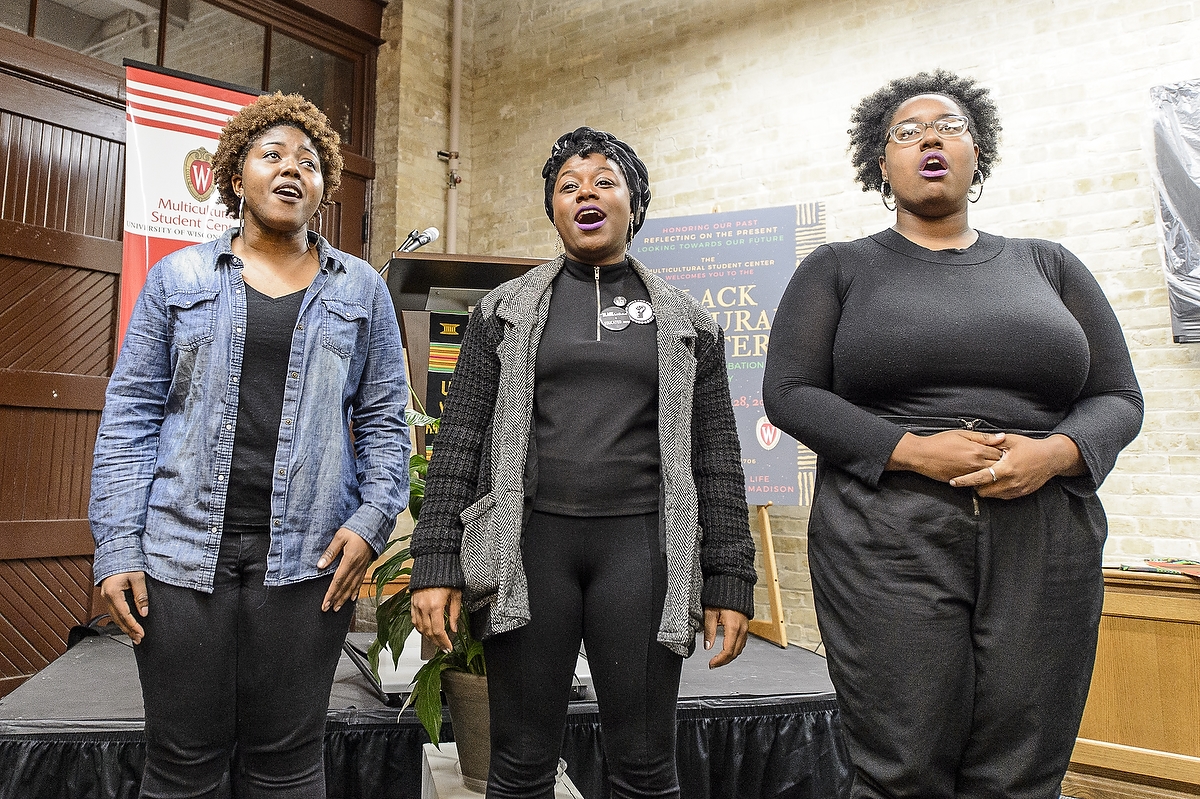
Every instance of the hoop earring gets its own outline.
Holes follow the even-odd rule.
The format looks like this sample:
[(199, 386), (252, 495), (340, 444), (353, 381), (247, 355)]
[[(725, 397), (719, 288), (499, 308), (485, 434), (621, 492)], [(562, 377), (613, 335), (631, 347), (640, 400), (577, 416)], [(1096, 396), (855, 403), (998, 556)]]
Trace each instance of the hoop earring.
[(321, 231), (323, 227), (323, 219), (322, 210), (319, 206), (315, 215), (314, 215), (317, 220), (316, 227), (313, 229), (319, 234), (317, 235), (322, 235)]
[(888, 181), (884, 180), (880, 186), (880, 192), (882, 201), (886, 209), (890, 211), (896, 211), (896, 205), (894, 198), (891, 204), (889, 205), (888, 200), (892, 195), (892, 189)]
[[(968, 201), (972, 203), (977, 203), (982, 196), (983, 192), (984, 177), (980, 169), (975, 169), (972, 182), (967, 194)], [(977, 185), (978, 189), (972, 197), (971, 192)]]
[(239, 236), (244, 237), (244, 195), (239, 194), (239, 205), (238, 209), (239, 229)]

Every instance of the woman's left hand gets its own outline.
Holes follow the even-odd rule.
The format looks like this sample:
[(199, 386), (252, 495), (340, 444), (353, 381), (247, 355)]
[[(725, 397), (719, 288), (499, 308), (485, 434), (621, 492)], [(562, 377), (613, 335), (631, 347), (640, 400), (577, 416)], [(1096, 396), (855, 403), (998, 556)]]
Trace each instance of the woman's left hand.
[(323, 600), (322, 611), (339, 611), (346, 602), (356, 596), (362, 584), (366, 570), (374, 559), (374, 554), (370, 547), (362, 537), (347, 528), (343, 527), (336, 532), (330, 544), (320, 558), (316, 566), (322, 570), (335, 560), (339, 554), (343, 557), (334, 574), (332, 582)]
[(988, 467), (951, 479), (950, 485), (956, 487), (973, 488), (979, 496), (988, 498), (1013, 499), (1033, 493), (1053, 477), (1082, 475), (1087, 471), (1077, 445), (1068, 436), (1057, 434), (1039, 439), (1009, 433), (1000, 447), (1004, 451), (1001, 459)]
[(707, 651), (713, 647), (716, 637), (718, 627), (722, 627), (723, 649), (709, 661), (709, 669), (725, 665), (740, 655), (746, 643), (748, 631), (748, 616), (734, 610), (721, 608), (704, 608), (704, 647)]

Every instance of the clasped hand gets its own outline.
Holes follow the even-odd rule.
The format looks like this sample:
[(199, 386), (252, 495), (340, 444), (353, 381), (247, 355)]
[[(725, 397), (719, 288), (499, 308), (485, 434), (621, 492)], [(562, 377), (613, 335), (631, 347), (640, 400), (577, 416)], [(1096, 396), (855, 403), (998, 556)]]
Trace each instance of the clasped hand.
[(1055, 476), (1071, 476), (1085, 473), (1079, 449), (1069, 437), (1059, 434), (1040, 439), (1009, 433), (987, 433), (963, 430), (952, 430), (926, 436), (905, 433), (888, 463), (888, 469), (906, 469), (960, 488), (972, 488), (982, 498), (1013, 499), (1033, 493)]

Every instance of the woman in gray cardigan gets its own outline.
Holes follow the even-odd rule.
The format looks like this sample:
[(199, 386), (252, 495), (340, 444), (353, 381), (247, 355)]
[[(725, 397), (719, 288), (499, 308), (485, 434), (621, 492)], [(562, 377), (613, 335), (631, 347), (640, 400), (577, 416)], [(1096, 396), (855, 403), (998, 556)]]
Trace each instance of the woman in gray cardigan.
[(722, 330), (699, 304), (627, 255), (627, 247), (642, 223), (650, 197), (646, 168), (630, 147), (606, 133), (583, 127), (558, 139), (543, 170), (547, 213), (560, 235), (565, 254), (494, 290), (476, 308), (467, 329), (444, 412), (421, 515), (412, 539), (413, 620), (418, 629), (447, 649), (463, 602), (485, 642), (491, 702), (492, 755), (487, 794), (491, 799), (552, 797), (576, 654), (585, 643), (600, 710), (613, 797), (677, 797), (675, 711), (682, 658), (691, 654), (698, 629), (710, 649), (722, 627), (724, 644), (709, 666), (730, 663), (742, 650), (753, 605), (754, 567), (738, 441), (730, 402)]

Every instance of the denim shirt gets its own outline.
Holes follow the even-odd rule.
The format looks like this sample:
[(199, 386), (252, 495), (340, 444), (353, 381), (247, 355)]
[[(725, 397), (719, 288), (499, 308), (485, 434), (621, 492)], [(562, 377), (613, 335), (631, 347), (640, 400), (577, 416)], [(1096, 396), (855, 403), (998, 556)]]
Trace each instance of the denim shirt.
[[(150, 271), (135, 308), (109, 385), (95, 449), (89, 516), (95, 542), (94, 577), (96, 584), (116, 572), (143, 571), (161, 582), (211, 592), (220, 543), (235, 432), (246, 323), (246, 297), (241, 262), (231, 251), (232, 229), (221, 238), (169, 254)], [(265, 584), (288, 585), (334, 571), (336, 563), (318, 571), (316, 563), (340, 526), (358, 534), (380, 554), (408, 498), (410, 441), (403, 414), (408, 397), (397, 318), (384, 282), (369, 264), (332, 247), (312, 232), (321, 266), (304, 297), (290, 351), (271, 495), (270, 543)]]

